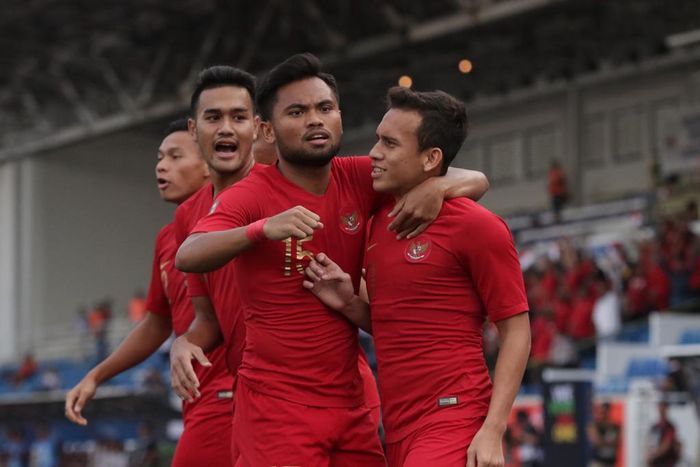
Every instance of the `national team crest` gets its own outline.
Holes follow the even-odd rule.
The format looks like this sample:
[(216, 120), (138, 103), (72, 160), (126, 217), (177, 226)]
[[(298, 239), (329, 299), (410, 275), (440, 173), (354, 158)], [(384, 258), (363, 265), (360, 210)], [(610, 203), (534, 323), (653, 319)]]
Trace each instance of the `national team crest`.
[(405, 256), (408, 261), (413, 263), (422, 261), (428, 257), (431, 251), (432, 245), (429, 239), (425, 238), (417, 238), (410, 241), (407, 246), (405, 252)]
[(339, 221), (341, 229), (345, 232), (351, 234), (355, 234), (361, 230), (361, 217), (359, 213), (356, 209), (341, 211), (340, 217)]

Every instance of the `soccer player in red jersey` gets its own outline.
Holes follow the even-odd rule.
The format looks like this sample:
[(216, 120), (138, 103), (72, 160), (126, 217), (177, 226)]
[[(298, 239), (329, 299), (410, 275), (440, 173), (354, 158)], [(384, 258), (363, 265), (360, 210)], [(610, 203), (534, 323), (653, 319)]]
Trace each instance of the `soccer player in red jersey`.
[[(490, 467), (503, 465), (502, 438), (510, 410), (519, 387), (529, 353), (530, 339), (526, 297), (518, 257), (509, 229), (500, 218), (467, 198), (446, 200), (438, 217), (419, 237), (399, 240), (387, 231), (391, 202), (384, 205), (374, 216), (366, 253), (367, 285), (371, 308), (354, 293), (355, 286), (340, 261), (332, 262), (327, 255), (319, 254), (306, 271), (310, 279), (303, 284), (327, 304), (373, 334), (375, 340), (389, 465), (393, 467), (442, 466)], [(377, 129), (378, 140), (371, 152), (373, 189), (399, 197), (423, 182), (443, 175), (466, 138), (467, 114), (462, 103), (442, 91), (423, 93), (394, 87), (388, 93), (389, 109)], [(502, 339), (493, 388), (483, 356), (482, 331), (485, 318), (495, 322)]]
[[(168, 224), (162, 228), (157, 237), (152, 274), (147, 300), (147, 312), (144, 318), (129, 334), (112, 354), (88, 373), (66, 396), (65, 412), (68, 419), (84, 426), (88, 422), (82, 415), (83, 406), (94, 396), (97, 386), (116, 375), (138, 364), (158, 349), (171, 333), (180, 334), (187, 329), (194, 315), (185, 290), (184, 275), (174, 267), (174, 258), (177, 247), (172, 224)], [(201, 399), (195, 403), (183, 403), (184, 431), (179, 441), (173, 461), (173, 466), (188, 466), (203, 462), (210, 466), (230, 466), (230, 422), (232, 402), (232, 379), (226, 369), (222, 351), (208, 356), (212, 363), (209, 368), (198, 368), (199, 378), (204, 389)], [(200, 155), (196, 144), (188, 132), (187, 121), (183, 120), (172, 123), (158, 151), (156, 174), (161, 198), (166, 201), (181, 204), (208, 181), (208, 170)], [(228, 430), (229, 436), (213, 437), (209, 436), (211, 429)]]
[[(190, 130), (209, 169), (211, 181), (177, 208), (173, 222), (178, 246), (183, 242), (196, 222), (210, 211), (215, 199), (220, 193), (258, 168), (251, 154), (259, 121), (254, 110), (255, 78), (247, 72), (228, 66), (214, 66), (200, 72), (191, 100)], [(201, 328), (195, 324), (200, 320), (217, 319), (217, 326), (205, 337), (208, 344), (201, 347), (207, 352), (223, 344), (229, 371), (234, 376), (239, 362), (244, 338), (242, 316), (239, 312), (238, 296), (232, 276), (232, 266), (228, 265), (207, 275), (187, 274), (187, 292), (194, 306), (196, 316), (189, 332), (209, 331), (208, 327)], [(178, 351), (184, 344), (179, 337), (171, 348), (171, 368), (173, 389), (182, 399), (190, 401), (199, 396), (199, 382), (191, 362), (192, 355), (201, 364), (205, 365), (209, 363), (201, 349), (185, 345), (186, 357), (182, 359)], [(194, 390), (188, 390), (180, 383), (184, 380), (193, 380)]]
[[(193, 117), (190, 121), (190, 129), (209, 168), (211, 182), (178, 207), (173, 222), (178, 245), (182, 243), (195, 224), (210, 211), (217, 195), (263, 165), (254, 165), (251, 149), (255, 154), (255, 161), (275, 162), (276, 158), (276, 146), (272, 143), (263, 143), (255, 130), (258, 122), (254, 115), (255, 80), (252, 75), (232, 67), (218, 66), (204, 70), (199, 76), (191, 102)], [(210, 351), (222, 342), (226, 351), (228, 370), (235, 376), (241, 359), (245, 333), (238, 295), (233, 277), (233, 264), (229, 263), (223, 267), (206, 275), (187, 274), (188, 296), (192, 299), (197, 317), (190, 329), (190, 334), (206, 332), (208, 328), (196, 325), (202, 320), (217, 320), (220, 332), (198, 338), (203, 350)], [(172, 347), (173, 386), (177, 394), (189, 401), (198, 394), (198, 382), (191, 363), (192, 355), (202, 364), (208, 364), (200, 349), (179, 337)], [(374, 376), (362, 351), (358, 362), (365, 389), (365, 404), (376, 411), (374, 419), (379, 422), (379, 397)], [(194, 395), (180, 381), (191, 381), (195, 386)]]
[[(303, 271), (314, 254), (322, 250), (334, 251), (359, 285), (366, 221), (379, 201), (371, 188), (370, 161), (365, 157), (336, 158), (342, 131), (335, 78), (320, 71), (318, 59), (307, 54), (294, 56), (272, 69), (258, 89), (258, 111), (272, 126), (267, 138), (275, 138), (280, 158), (278, 164), (253, 173), (221, 194), (212, 213), (200, 221), (178, 252), (177, 267), (190, 272), (213, 271), (234, 258), (235, 277), (245, 312), (246, 341), (242, 364), (239, 369), (234, 420), (234, 442), (241, 455), (238, 465), (385, 465), (385, 461), (369, 410), (363, 403), (362, 385), (358, 370), (357, 328), (339, 315), (333, 313), (302, 288)], [(483, 175), (463, 172), (457, 177), (429, 181), (412, 192), (421, 199), (439, 197), (438, 206), (445, 194), (484, 193)], [(400, 232), (411, 233), (427, 220), (413, 218), (398, 223)], [(397, 211), (412, 203), (404, 199)]]

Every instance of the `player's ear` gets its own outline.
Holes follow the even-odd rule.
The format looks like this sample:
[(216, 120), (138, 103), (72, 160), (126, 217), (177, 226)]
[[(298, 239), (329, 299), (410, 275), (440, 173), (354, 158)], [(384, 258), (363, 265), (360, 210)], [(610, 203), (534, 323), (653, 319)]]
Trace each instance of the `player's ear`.
[(195, 141), (197, 141), (196, 124), (196, 123), (193, 118), (188, 118), (187, 122), (188, 130), (189, 134), (192, 136)]
[(264, 139), (268, 144), (275, 144), (276, 140), (272, 126), (268, 121), (260, 120), (259, 128)]
[(253, 141), (257, 140), (258, 136), (260, 133), (260, 126), (261, 120), (259, 116), (260, 115), (255, 115), (254, 120), (254, 130)]
[(424, 172), (431, 172), (437, 168), (439, 169), (441, 167), (443, 158), (443, 154), (441, 148), (434, 147), (427, 150), (424, 159), (423, 164), (423, 168)]

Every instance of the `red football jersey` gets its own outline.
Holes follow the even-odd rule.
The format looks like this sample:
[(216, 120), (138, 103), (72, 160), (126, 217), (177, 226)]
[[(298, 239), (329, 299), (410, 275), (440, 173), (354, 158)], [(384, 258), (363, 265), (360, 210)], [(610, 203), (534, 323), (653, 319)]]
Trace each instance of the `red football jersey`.
[(486, 318), (496, 321), (527, 311), (528, 307), (518, 256), (508, 227), (501, 219), (471, 200), (460, 198), (446, 201), (438, 218), (415, 239), (396, 240), (395, 233), (388, 231), (390, 204), (385, 205), (374, 218), (366, 253), (368, 286), (383, 408), (383, 417), (388, 444), (399, 441), (417, 429), (421, 424), (437, 420), (468, 419), (486, 416), (491, 394), (491, 382), (483, 355), (482, 329)]
[(301, 404), (324, 407), (349, 407), (361, 404), (363, 400), (362, 382), (358, 372), (358, 330), (339, 314), (325, 307), (308, 291), (303, 288), (304, 269), (315, 254), (325, 252), (350, 274), (356, 289), (359, 285), (366, 222), (376, 203), (376, 196), (371, 187), (371, 163), (368, 157), (346, 157), (333, 159), (329, 184), (323, 196), (309, 193), (285, 178), (274, 165), (252, 174), (220, 195), (213, 213), (200, 221), (192, 232), (219, 231), (244, 226), (263, 218), (273, 216), (300, 204), (320, 216), (325, 228), (315, 231), (312, 237), (303, 240), (261, 241), (234, 259), (236, 281), (245, 312), (246, 330), (246, 345), (239, 373), (242, 380), (256, 391)]
[[(245, 335), (245, 331), (238, 293), (233, 276), (233, 263), (231, 262), (217, 270), (206, 274), (186, 274), (187, 290), (188, 297), (205, 297), (209, 298), (214, 308), (224, 340), (223, 346), (229, 371), (234, 376), (241, 361)], [(208, 184), (177, 208), (174, 221), (178, 245), (182, 244), (198, 221), (211, 211), (214, 200), (214, 188), (212, 184)], [(265, 166), (256, 165), (251, 170), (251, 174)]]
[[(154, 313), (169, 316), (172, 321), (173, 330), (176, 335), (185, 333), (194, 317), (190, 300), (186, 293), (185, 278), (184, 274), (175, 268), (175, 256), (177, 249), (173, 224), (168, 224), (161, 229), (157, 238), (151, 280), (147, 297), (147, 310)], [(201, 385), (202, 397), (192, 404), (183, 403), (184, 416), (188, 416), (191, 409), (201, 401), (211, 401), (216, 400), (218, 391), (232, 391), (233, 381), (226, 368), (223, 349), (207, 354), (213, 366), (206, 368), (196, 364), (194, 368)]]

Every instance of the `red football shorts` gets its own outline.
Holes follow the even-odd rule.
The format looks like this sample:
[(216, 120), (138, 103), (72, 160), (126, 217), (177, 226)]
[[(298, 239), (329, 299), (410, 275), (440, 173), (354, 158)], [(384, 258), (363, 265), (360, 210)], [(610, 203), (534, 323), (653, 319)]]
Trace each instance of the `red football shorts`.
[(400, 441), (386, 445), (388, 467), (422, 467), (429, 466), (452, 467), (465, 467), (467, 460), (467, 450), (473, 438), (481, 427), (483, 423), (483, 417), (469, 420), (456, 420), (432, 422), (427, 424)]
[(199, 465), (210, 467), (231, 467), (235, 464), (232, 460), (232, 412), (233, 408), (231, 396), (205, 401), (201, 401), (184, 414), (184, 430), (178, 442), (171, 466), (176, 467), (189, 467)]
[(320, 408), (298, 404), (262, 394), (249, 388), (243, 381), (239, 381), (236, 392), (236, 409), (233, 423), (235, 448), (240, 456), (235, 467), (288, 466), (319, 467), (323, 466), (342, 467), (386, 467), (386, 461), (381, 447), (371, 409), (363, 406), (351, 408)]

